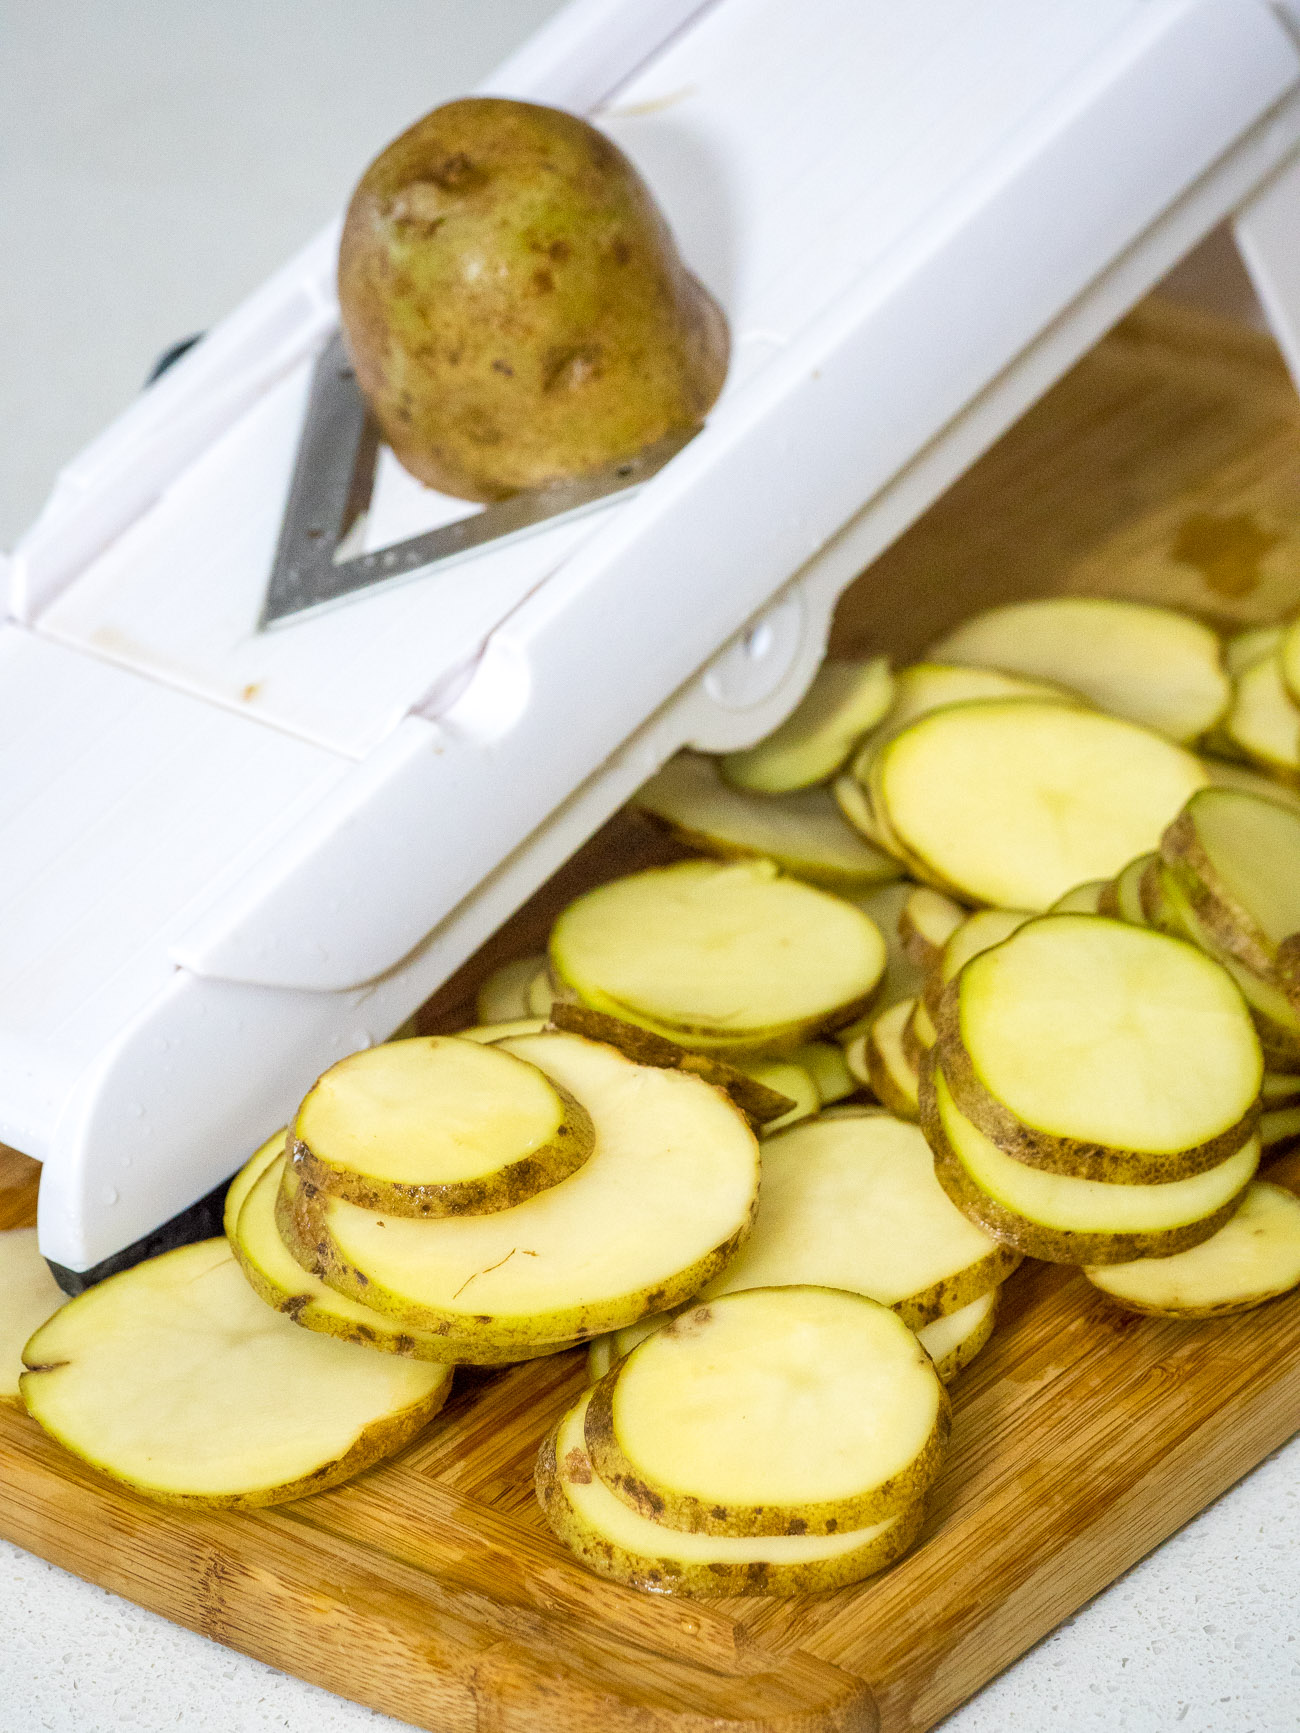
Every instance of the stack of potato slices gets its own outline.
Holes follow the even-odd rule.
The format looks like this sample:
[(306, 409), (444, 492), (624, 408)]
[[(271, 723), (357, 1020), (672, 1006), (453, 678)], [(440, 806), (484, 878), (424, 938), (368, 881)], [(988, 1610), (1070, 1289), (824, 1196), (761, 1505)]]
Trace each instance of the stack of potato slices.
[(1226, 972), (1180, 941), (1101, 917), (1067, 913), (1033, 920), (970, 961), (946, 990), (921, 1087), (922, 1120), (944, 1189), (975, 1221), (1028, 1254), (1058, 1263), (1107, 1264), (1180, 1252), (1210, 1237), (1235, 1211), (1259, 1161), (1258, 1102), (1264, 1061), (1247, 1009)]
[(942, 1462), (949, 1426), (948, 1400), (928, 1356), (896, 1313), (860, 1295), (810, 1285), (750, 1289), (694, 1306), (638, 1345), (570, 1410), (541, 1449), (537, 1469), (538, 1498), (553, 1530), (584, 1562), (601, 1574), (641, 1588), (706, 1595), (830, 1590), (888, 1566), (913, 1543), (922, 1521), (925, 1496)]

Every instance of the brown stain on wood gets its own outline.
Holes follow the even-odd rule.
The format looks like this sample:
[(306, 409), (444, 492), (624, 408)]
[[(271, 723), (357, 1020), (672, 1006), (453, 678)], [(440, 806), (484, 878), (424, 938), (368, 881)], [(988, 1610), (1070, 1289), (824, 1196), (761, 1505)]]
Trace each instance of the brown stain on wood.
[(1197, 511), (1188, 516), (1179, 527), (1170, 550), (1171, 559), (1199, 570), (1207, 588), (1217, 596), (1232, 598), (1248, 596), (1261, 584), (1263, 558), (1283, 540), (1280, 534), (1263, 529), (1252, 515), (1245, 513), (1226, 515)]
[[(461, 1372), (447, 1409), (396, 1459), (335, 1490), (266, 1512), (209, 1514), (156, 1507), (80, 1466), (13, 1406), (0, 1405), (0, 1535), (161, 1614), (345, 1696), (439, 1733), (717, 1733), (921, 1733), (1286, 1440), (1300, 1410), (1300, 1291), (1238, 1317), (1192, 1324), (1128, 1317), (1103, 1302), (1076, 1271), (1027, 1262), (1007, 1283), (993, 1340), (953, 1388), (954, 1441), (918, 1548), (878, 1579), (825, 1596), (690, 1602), (639, 1594), (586, 1573), (545, 1528), (531, 1491), (535, 1452), (556, 1418), (586, 1384), (581, 1350), (501, 1370)], [(1273, 349), (1257, 336), (1149, 302), (1100, 345), (852, 587), (836, 616), (835, 649), (913, 652), (980, 603), (1054, 591), (1121, 594), (1200, 607), (1211, 592), (1221, 619), (1254, 620), (1300, 601), (1300, 443), (1292, 389)], [(619, 815), (567, 864), (419, 1013), (426, 1033), (473, 1022), (476, 985), (502, 960), (539, 949), (556, 910), (589, 883), (685, 853), (633, 815)], [(37, 1166), (0, 1149), (0, 1227), (34, 1219)], [(1271, 1165), (1268, 1175), (1300, 1188), (1300, 1154)], [(1231, 596), (1207, 584), (1204, 566), (1222, 558)], [(1280, 526), (1267, 549), (1235, 522)]]

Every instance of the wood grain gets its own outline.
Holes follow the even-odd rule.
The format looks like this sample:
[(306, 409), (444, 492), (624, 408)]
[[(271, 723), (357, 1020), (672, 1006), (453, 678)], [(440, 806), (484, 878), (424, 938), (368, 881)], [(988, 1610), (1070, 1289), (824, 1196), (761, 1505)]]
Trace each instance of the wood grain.
[[(954, 1388), (955, 1438), (921, 1545), (881, 1579), (824, 1597), (686, 1602), (641, 1595), (591, 1577), (548, 1534), (531, 1494), (532, 1463), (542, 1436), (585, 1381), (580, 1353), (493, 1372), (463, 1372), (445, 1413), (399, 1458), (337, 1490), (268, 1512), (213, 1515), (157, 1508), (80, 1467), (15, 1408), (0, 1406), (0, 1533), (46, 1558), (192, 1628), (358, 1701), (443, 1733), (921, 1733), (1254, 1465), (1300, 1425), (1300, 1293), (1236, 1318), (1188, 1325), (1122, 1315), (1070, 1270), (1027, 1263), (1009, 1282), (994, 1340)], [(853, 587), (838, 610), (834, 648), (908, 655), (983, 601), (1056, 590), (1174, 600), (1224, 624), (1267, 618), (1300, 599), (1300, 416), (1284, 370), (1266, 339), (1150, 302), (1115, 331)], [(681, 852), (648, 822), (621, 814), (423, 1008), (420, 1027), (445, 1030), (472, 1020), (475, 986), (500, 960), (539, 948), (556, 909), (588, 883)], [(0, 1227), (33, 1220), (38, 1169), (0, 1149)], [(1300, 1190), (1300, 1156), (1271, 1170)]]

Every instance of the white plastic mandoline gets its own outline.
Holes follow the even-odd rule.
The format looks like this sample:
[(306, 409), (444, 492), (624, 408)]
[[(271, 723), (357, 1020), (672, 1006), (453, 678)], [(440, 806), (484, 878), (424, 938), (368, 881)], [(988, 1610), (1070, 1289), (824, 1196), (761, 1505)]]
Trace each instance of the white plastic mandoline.
[[(1300, 341), (1300, 4), (1222, 0), (575, 0), (484, 87), (590, 114), (639, 165), (668, 214), (687, 260), (725, 305), (733, 337), (732, 371), (705, 431), (648, 484), (581, 517), (261, 634), (256, 631), (315, 356), (335, 324), (333, 225), (238, 309), (76, 459), (7, 565), (9, 618), (0, 630), (0, 1139), (41, 1159), (40, 1244), (69, 1280), (111, 1262), (224, 1180), (333, 1059), (389, 1034), (635, 787), (684, 742), (715, 750), (753, 742), (793, 708), (818, 664), (837, 594), (1211, 227), (1230, 215), (1262, 300), (1290, 357)], [(428, 492), (383, 458), (366, 534), (373, 548), (475, 509)]]

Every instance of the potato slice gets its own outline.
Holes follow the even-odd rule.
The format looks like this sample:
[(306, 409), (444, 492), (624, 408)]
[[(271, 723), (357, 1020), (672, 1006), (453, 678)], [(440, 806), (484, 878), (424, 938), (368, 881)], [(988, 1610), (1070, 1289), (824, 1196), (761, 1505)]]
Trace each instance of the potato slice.
[(953, 704), (984, 700), (1025, 697), (1075, 704), (1083, 702), (1079, 694), (1055, 682), (1047, 682), (988, 667), (962, 665), (956, 662), (936, 659), (912, 664), (895, 673), (894, 701), (879, 730), (865, 742), (852, 769), (860, 781), (866, 782), (866, 763), (884, 739), (923, 716)]
[(1015, 1160), (1058, 1174), (1135, 1184), (1179, 1180), (1214, 1167), (1254, 1135), (1264, 1059), (1248, 1011), (1230, 977), (1210, 959), (1168, 936), (1095, 916), (1061, 914), (1031, 921), (1001, 945), (971, 960), (950, 989), (939, 1022), (938, 1054), (960, 1110)]
[(555, 987), (547, 964), (544, 960), (529, 985), (527, 991), (527, 1011), (531, 1017), (549, 1017), (557, 998)]
[(953, 1202), (987, 1232), (1029, 1256), (1066, 1264), (1108, 1264), (1146, 1257), (1171, 1255), (1208, 1239), (1235, 1211), (1260, 1159), (1258, 1137), (1214, 1168), (1182, 1180), (1158, 1184), (1129, 1185), (1066, 1176), (1030, 1167), (1003, 1152), (958, 1110), (940, 1067), (932, 1061), (921, 1081), (921, 1125), (935, 1155), (935, 1174)]
[(1270, 1071), (1265, 1073), (1261, 1087), (1261, 1103), (1265, 1108), (1288, 1105), (1300, 1097), (1300, 1075)]
[(514, 1019), (507, 1022), (476, 1026), (455, 1032), (459, 1038), (487, 1045), (492, 1045), (515, 1036), (539, 1033), (547, 1026), (548, 1018), (539, 1016)]
[(971, 1223), (950, 1201), (935, 1179), (931, 1153), (919, 1128), (885, 1114), (867, 1118), (810, 1120), (764, 1143), (758, 1212), (752, 1233), (731, 1262), (701, 1291), (701, 1301), (748, 1289), (809, 1285), (860, 1293), (895, 1311), (913, 1330), (959, 1309), (1001, 1283), (1020, 1262), (1017, 1256)]
[[(330, 1288), (299, 1265), (285, 1246), (276, 1224), (277, 1199), (283, 1183), (294, 1193), (299, 1183), (290, 1169), (286, 1177), (286, 1157), (281, 1153), (254, 1181), (226, 1234), (232, 1250), (253, 1290), (268, 1304), (302, 1327), (381, 1351), (421, 1360), (449, 1363), (478, 1352), (482, 1364), (481, 1345), (462, 1342), (452, 1334), (409, 1329), (387, 1315)], [(500, 1356), (503, 1364), (559, 1352), (573, 1344), (563, 1340), (538, 1344), (532, 1352), (508, 1351)]]
[(921, 886), (914, 889), (907, 898), (898, 919), (900, 939), (906, 953), (919, 969), (928, 971), (937, 965), (945, 946), (967, 917), (968, 911), (950, 898), (929, 887)]
[(923, 985), (925, 972), (906, 955), (899, 927), (903, 906), (917, 887), (910, 880), (896, 880), (850, 899), (875, 923), (886, 943), (887, 957), (885, 972), (872, 998), (871, 1009), (861, 1020), (861, 1027), (849, 1026), (836, 1032), (835, 1039), (842, 1044), (865, 1032), (876, 1012), (902, 999), (915, 997)]
[(1050, 907), (1049, 913), (1098, 913), (1100, 900), (1110, 881), (1102, 879), (1086, 881), (1067, 892)]
[(20, 1228), (0, 1232), (0, 1401), (17, 1401), (19, 1394), (19, 1380), (23, 1369), (22, 1350), (29, 1337), (67, 1300), (39, 1251), (36, 1228)]
[(739, 1053), (794, 1047), (824, 1029), (846, 1023), (861, 1012), (883, 973), (887, 950), (878, 928), (854, 905), (780, 873), (770, 860), (726, 865), (693, 861), (634, 874), (591, 890), (563, 911), (551, 934), (551, 966), (586, 1004), (694, 1047)]
[(847, 1065), (841, 1045), (832, 1041), (819, 1040), (803, 1044), (791, 1052), (788, 1059), (803, 1068), (811, 1078), (817, 1093), (819, 1106), (831, 1105), (856, 1093), (859, 1084)]
[(790, 794), (768, 795), (745, 793), (724, 783), (715, 759), (684, 751), (634, 796), (633, 804), (668, 825), (681, 842), (722, 859), (770, 858), (795, 877), (845, 893), (898, 877), (899, 862), (865, 840), (845, 819), (830, 791), (824, 787), (806, 788)]
[(927, 1049), (934, 1044), (936, 1029), (935, 1022), (948, 984), (955, 979), (967, 962), (983, 952), (1001, 943), (1033, 917), (1025, 911), (1005, 909), (985, 909), (969, 915), (951, 935), (942, 952), (938, 963), (928, 977), (922, 999), (928, 1019), (915, 1033), (922, 1047)]
[(948, 1385), (967, 1367), (992, 1336), (995, 1325), (1001, 1289), (997, 1287), (978, 1297), (959, 1310), (926, 1325), (917, 1332), (918, 1339), (929, 1355), (942, 1382)]
[(1270, 1159), (1291, 1149), (1300, 1139), (1300, 1106), (1290, 1105), (1271, 1109), (1262, 1113), (1260, 1120), (1260, 1138), (1263, 1151)]
[(929, 1357), (897, 1314), (859, 1295), (822, 1287), (786, 1287), (732, 1293), (688, 1309), (633, 1350), (592, 1392), (584, 1428), (587, 1453), (597, 1475), (618, 1499), (662, 1526), (713, 1535), (831, 1534), (896, 1517), (925, 1494), (942, 1461), (950, 1422), (947, 1400)]
[(260, 1177), (284, 1155), (287, 1137), (287, 1128), (281, 1127), (258, 1148), (230, 1182), (223, 1203), (223, 1229), (228, 1239), (233, 1239), (243, 1204)]
[(1225, 669), (1233, 680), (1263, 658), (1274, 654), (1281, 648), (1287, 628), (1274, 625), (1247, 628), (1234, 634), (1224, 645), (1223, 654)]
[(1279, 776), (1294, 781), (1300, 769), (1300, 710), (1285, 683), (1279, 654), (1265, 655), (1244, 669), (1235, 681), (1232, 703), (1224, 722), (1224, 732), (1234, 747), (1252, 761)]
[(1163, 608), (1115, 598), (1053, 597), (1015, 603), (984, 611), (963, 624), (932, 648), (934, 658), (1053, 680), (1085, 696), (1103, 710), (1185, 743), (1212, 728), (1227, 710), (1231, 691), (1217, 634), (1190, 616)]
[(897, 1515), (867, 1528), (830, 1535), (781, 1535), (765, 1537), (716, 1537), (678, 1531), (649, 1520), (618, 1500), (594, 1473), (584, 1438), (590, 1391), (567, 1414), (541, 1447), (536, 1472), (537, 1495), (549, 1526), (570, 1550), (597, 1574), (643, 1590), (697, 1596), (779, 1594), (828, 1591), (860, 1580), (895, 1562), (914, 1542), (924, 1517), (921, 1500)]
[(1170, 1317), (1201, 1318), (1229, 1315), (1252, 1308), (1300, 1284), (1300, 1201), (1291, 1192), (1266, 1182), (1253, 1180), (1234, 1216), (1210, 1238), (1194, 1248), (1172, 1256), (1084, 1269), (1090, 1282), (1129, 1311)]
[(510, 1022), (526, 1018), (531, 1014), (528, 1002), (529, 991), (539, 971), (546, 968), (546, 957), (540, 953), (511, 960), (499, 967), (481, 984), (476, 997), (476, 1014), (481, 1025)]
[(296, 1259), (332, 1286), (417, 1329), (450, 1333), (494, 1361), (517, 1349), (614, 1330), (690, 1297), (727, 1262), (749, 1230), (758, 1188), (758, 1149), (747, 1121), (724, 1094), (689, 1073), (637, 1065), (611, 1047), (568, 1034), (550, 1033), (510, 1041), (508, 1051), (536, 1065), (586, 1105), (597, 1133), (593, 1155), (571, 1178), (506, 1211), (425, 1221), (383, 1216), (301, 1186), (296, 1198), (281, 1194), (277, 1223)]
[(937, 1030), (923, 997), (916, 1001), (904, 1027), (902, 1036), (904, 1049), (910, 1063), (919, 1071), (926, 1055), (937, 1041)]
[(820, 1110), (821, 1100), (814, 1080), (804, 1067), (790, 1060), (769, 1060), (751, 1064), (748, 1074), (757, 1082), (790, 1098), (795, 1104), (780, 1116), (763, 1126), (761, 1134), (764, 1140), (775, 1133), (815, 1115)]
[[(1115, 878), (1105, 883), (1095, 909), (1090, 912), (1138, 926), (1147, 925), (1142, 899), (1141, 888), (1144, 875), (1153, 860), (1159, 858), (1155, 851), (1150, 851), (1129, 862)], [(1050, 912), (1070, 912), (1055, 909)]]
[(454, 1036), (433, 1036), (386, 1044), (353, 1054), (325, 1071), (304, 1099), (289, 1131), (288, 1153), (299, 1176), (316, 1189), (366, 1208), (400, 1216), (434, 1217), (505, 1210), (571, 1176), (590, 1156), (594, 1135), (589, 1114), (567, 1090), (499, 1046), (464, 1041)]
[(1212, 756), (1204, 756), (1202, 762), (1212, 785), (1236, 789), (1270, 799), (1296, 813), (1300, 813), (1300, 791), (1249, 766)]
[(771, 796), (827, 782), (843, 765), (861, 738), (885, 716), (893, 697), (893, 683), (888, 660), (882, 657), (864, 661), (825, 661), (801, 703), (775, 731), (754, 747), (725, 755), (720, 761), (723, 778), (734, 788)]
[(917, 1001), (904, 1000), (882, 1012), (856, 1043), (846, 1049), (846, 1058), (855, 1075), (866, 1084), (889, 1111), (901, 1118), (915, 1122), (918, 1117), (917, 1091), (919, 1078), (916, 1064), (904, 1046), (903, 1033)]
[(1155, 847), (1165, 826), (1207, 777), (1196, 758), (1155, 733), (1085, 709), (1024, 699), (971, 703), (936, 711), (909, 726), (882, 748), (871, 769), (871, 801), (907, 850), (964, 899), (1007, 908), (1043, 910), (1082, 880), (1112, 876), (1136, 855)]
[(371, 1351), (302, 1329), (263, 1303), (244, 1278), (225, 1239), (183, 1246), (109, 1278), (68, 1303), (34, 1334), (24, 1350), (23, 1398), (31, 1415), (69, 1450), (104, 1473), (168, 1505), (252, 1509), (333, 1487), (401, 1448), (437, 1414), (451, 1386), (453, 1368)]
[(1226, 952), (1264, 979), (1274, 979), (1280, 944), (1300, 930), (1300, 816), (1268, 799), (1224, 788), (1208, 788), (1195, 795), (1162, 836), (1160, 853), (1195, 909), (1199, 924), (1212, 936), (1217, 951)]

